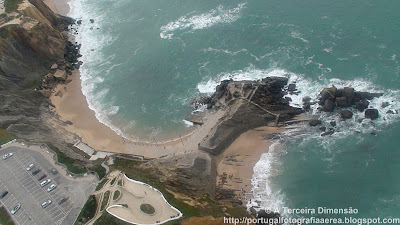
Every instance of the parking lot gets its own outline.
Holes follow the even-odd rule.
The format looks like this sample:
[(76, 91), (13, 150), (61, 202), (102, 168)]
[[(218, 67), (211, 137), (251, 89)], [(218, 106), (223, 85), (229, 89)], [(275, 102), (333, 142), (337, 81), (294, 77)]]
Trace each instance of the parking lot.
[[(9, 212), (19, 203), (22, 207), (11, 217), (20, 225), (38, 224), (37, 225), (57, 224), (69, 225), (73, 224), (80, 211), (89, 195), (92, 193), (96, 185), (96, 180), (87, 178), (75, 179), (68, 177), (64, 171), (60, 171), (60, 168), (57, 169), (58, 173), (54, 175), (50, 170), (56, 167), (44, 157), (43, 154), (50, 154), (43, 150), (43, 153), (13, 146), (0, 150), (0, 156), (11, 152), (14, 154), (9, 159), (0, 159), (0, 194), (4, 191), (10, 191), (4, 198), (0, 200), (1, 202)], [(50, 199), (52, 203), (45, 208), (42, 208), (41, 204)], [(47, 179), (51, 179), (50, 183), (43, 187), (39, 184)], [(57, 188), (49, 192), (47, 189), (52, 184), (56, 184)], [(27, 166), (34, 163), (34, 168), (27, 172)], [(60, 204), (61, 198), (68, 198), (66, 201)], [(38, 179), (46, 173), (46, 177), (40, 181)], [(37, 170), (41, 171), (35, 175), (31, 173)]]

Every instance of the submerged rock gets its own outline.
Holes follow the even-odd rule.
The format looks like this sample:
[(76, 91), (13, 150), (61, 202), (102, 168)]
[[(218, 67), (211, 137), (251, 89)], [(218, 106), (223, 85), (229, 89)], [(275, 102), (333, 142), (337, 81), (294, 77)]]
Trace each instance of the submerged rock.
[(309, 121), (309, 125), (314, 127), (315, 126), (320, 125), (321, 124), (321, 120), (315, 119), (313, 119)]
[(377, 109), (366, 109), (364, 115), (365, 113), (365, 118), (375, 119), (379, 117), (379, 113)]
[(323, 136), (332, 135), (334, 132), (334, 130), (330, 130), (325, 132), (324, 132), (320, 135)]
[(349, 110), (342, 110), (340, 113), (341, 117), (345, 119), (350, 119), (353, 115), (353, 113)]

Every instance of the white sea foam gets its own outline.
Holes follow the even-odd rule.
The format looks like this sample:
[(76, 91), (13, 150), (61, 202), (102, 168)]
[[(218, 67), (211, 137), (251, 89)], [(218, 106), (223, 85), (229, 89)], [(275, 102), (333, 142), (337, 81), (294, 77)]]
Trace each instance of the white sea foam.
[(254, 173), (251, 181), (253, 188), (252, 190), (253, 194), (253, 199), (246, 204), (248, 208), (252, 207), (256, 207), (265, 208), (274, 211), (281, 211), (283, 206), (285, 206), (284, 201), (285, 197), (284, 194), (279, 191), (272, 190), (271, 183), (271, 179), (275, 176), (279, 175), (282, 166), (279, 157), (286, 153), (284, 146), (278, 141), (271, 145), (268, 152), (263, 154), (260, 159), (256, 164), (253, 169)]
[(225, 49), (217, 49), (209, 47), (209, 48), (201, 50), (204, 52), (213, 52), (224, 53), (228, 55), (234, 56), (238, 54), (243, 52), (247, 52), (247, 49), (243, 49), (236, 51), (232, 51)]
[[(91, 6), (85, 5), (85, 1), (77, 0), (72, 0), (68, 2), (71, 10), (67, 15), (77, 20), (82, 20), (81, 25), (74, 25), (73, 28), (77, 30), (78, 33), (75, 37), (75, 41), (81, 44), (80, 52), (83, 56), (79, 59), (84, 63), (80, 68), (80, 78), (82, 82), (82, 91), (86, 98), (89, 108), (94, 111), (97, 119), (102, 123), (108, 126), (118, 134), (125, 137), (122, 131), (111, 123), (109, 116), (117, 115), (119, 111), (119, 107), (110, 102), (105, 103), (103, 100), (109, 90), (105, 88), (103, 89), (97, 88), (105, 79), (97, 75), (103, 69), (107, 73), (118, 65), (111, 65), (110, 61), (115, 55), (105, 56), (99, 51), (105, 46), (111, 45), (117, 37), (110, 35), (106, 32), (103, 32), (104, 16), (99, 12), (93, 11)], [(89, 19), (94, 19), (95, 23), (91, 23)]]
[(170, 22), (166, 25), (161, 27), (160, 30), (161, 30), (160, 37), (164, 39), (170, 39), (174, 36), (174, 32), (178, 30), (187, 30), (188, 32), (192, 32), (196, 30), (205, 29), (213, 26), (219, 24), (226, 23), (230, 23), (235, 21), (240, 18), (241, 14), (241, 10), (245, 7), (247, 3), (239, 3), (236, 7), (232, 8), (227, 8), (221, 5), (216, 8), (211, 10), (206, 13), (201, 14), (197, 15), (192, 15), (196, 12), (192, 12), (186, 15), (179, 18), (178, 20)]

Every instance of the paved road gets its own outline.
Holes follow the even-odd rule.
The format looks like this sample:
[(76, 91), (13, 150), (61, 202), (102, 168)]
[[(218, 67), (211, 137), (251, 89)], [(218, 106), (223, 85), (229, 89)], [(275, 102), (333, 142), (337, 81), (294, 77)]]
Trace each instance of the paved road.
[[(60, 225), (69, 225), (73, 224), (81, 209), (89, 196), (93, 191), (95, 187), (95, 182), (89, 180), (79, 181), (79, 179), (71, 179), (67, 177), (61, 172), (55, 175), (51, 173), (51, 169), (55, 167), (39, 152), (23, 148), (11, 146), (0, 151), (1, 158), (5, 153), (13, 152), (13, 156), (5, 160), (0, 159), (0, 192), (8, 190), (10, 193), (0, 201), (10, 212), (15, 205), (20, 203), (22, 207), (13, 217), (17, 224), (22, 225), (36, 224), (39, 225), (55, 224)], [(41, 188), (38, 178), (43, 174), (47, 174), (46, 179), (51, 179), (51, 183)], [(53, 203), (44, 209), (40, 205), (50, 199)], [(58, 187), (54, 190), (48, 193), (47, 189), (53, 182)], [(60, 205), (58, 203), (62, 197), (70, 197), (67, 201)], [(26, 167), (32, 163), (36, 166), (31, 171), (27, 171)], [(41, 168), (41, 172), (36, 175), (32, 175), (32, 172)]]

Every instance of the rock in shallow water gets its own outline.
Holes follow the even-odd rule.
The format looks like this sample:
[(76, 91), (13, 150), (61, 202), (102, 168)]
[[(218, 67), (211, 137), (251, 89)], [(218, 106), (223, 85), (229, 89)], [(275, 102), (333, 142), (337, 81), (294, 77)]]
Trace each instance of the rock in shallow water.
[(365, 118), (375, 119), (379, 117), (379, 113), (377, 109), (366, 109), (364, 115), (365, 113)]
[(342, 110), (340, 113), (341, 117), (345, 119), (350, 119), (353, 115), (353, 113), (349, 110)]
[(314, 127), (315, 126), (319, 125), (320, 123), (321, 125), (321, 121), (317, 119), (313, 119), (309, 121), (309, 125)]

